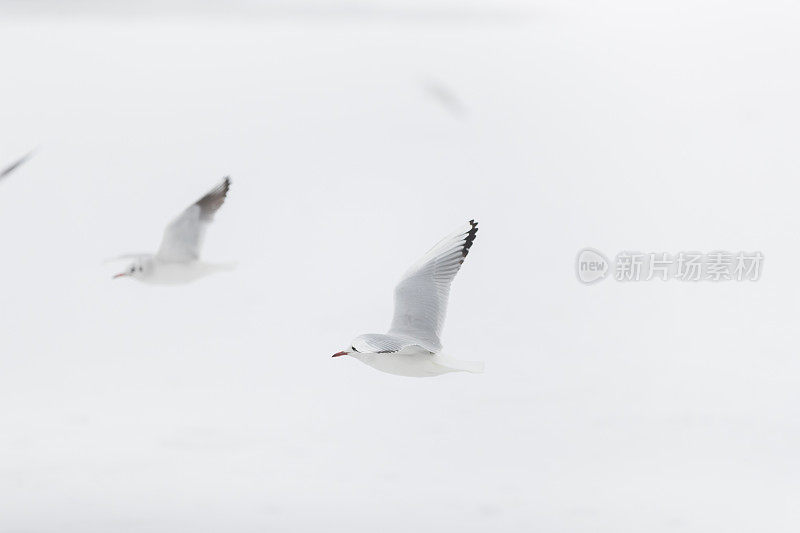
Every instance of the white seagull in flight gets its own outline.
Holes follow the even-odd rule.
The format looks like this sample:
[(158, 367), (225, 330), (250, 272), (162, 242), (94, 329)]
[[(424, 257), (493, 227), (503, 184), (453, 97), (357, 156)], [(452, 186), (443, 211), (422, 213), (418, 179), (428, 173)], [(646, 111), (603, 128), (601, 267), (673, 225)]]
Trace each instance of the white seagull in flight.
[(440, 335), (443, 327), (451, 283), (459, 270), (475, 239), (477, 231), (477, 223), (472, 219), (468, 224), (441, 241), (407, 271), (394, 293), (394, 316), (389, 332), (385, 334), (367, 334), (359, 336), (353, 341), (350, 349), (336, 353), (333, 357), (348, 355), (376, 369), (387, 373), (411, 377), (428, 377), (456, 371), (479, 373), (483, 371), (483, 362), (462, 361), (441, 353)]
[(229, 177), (185, 210), (166, 227), (159, 250), (156, 254), (132, 254), (119, 257), (135, 259), (126, 271), (117, 274), (113, 278), (130, 277), (146, 283), (160, 284), (178, 284), (192, 281), (218, 271), (231, 270), (235, 265), (205, 263), (200, 260), (200, 249), (206, 229), (213, 220), (214, 215), (224, 202), (231, 182)]

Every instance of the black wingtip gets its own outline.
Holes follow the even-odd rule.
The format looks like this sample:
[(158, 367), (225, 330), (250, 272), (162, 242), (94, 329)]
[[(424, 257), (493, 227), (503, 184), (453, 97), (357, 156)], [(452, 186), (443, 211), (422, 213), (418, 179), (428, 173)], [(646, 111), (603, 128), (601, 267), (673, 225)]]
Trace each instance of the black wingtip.
[(195, 205), (199, 205), (201, 209), (201, 220), (212, 221), (214, 214), (224, 203), (230, 188), (231, 181), (229, 176), (225, 176), (222, 182), (197, 201)]
[(216, 189), (222, 194), (223, 200), (226, 198), (230, 188), (231, 182), (230, 176), (225, 176), (220, 184)]
[(230, 176), (225, 176), (222, 181), (218, 187), (219, 190), (222, 191), (226, 196), (231, 185), (231, 181)]
[(476, 238), (477, 233), (478, 229), (478, 223), (474, 219), (469, 221), (471, 228), (467, 233), (464, 244), (462, 253), (463, 255), (462, 261), (467, 256), (472, 245)]

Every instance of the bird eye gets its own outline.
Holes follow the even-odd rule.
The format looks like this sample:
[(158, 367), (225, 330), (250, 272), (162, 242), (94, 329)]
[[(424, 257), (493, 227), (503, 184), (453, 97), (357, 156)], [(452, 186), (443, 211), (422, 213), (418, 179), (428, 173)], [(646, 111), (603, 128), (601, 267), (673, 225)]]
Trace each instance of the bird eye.
[(353, 346), (351, 346), (351, 349), (356, 352), (358, 352), (358, 350)]

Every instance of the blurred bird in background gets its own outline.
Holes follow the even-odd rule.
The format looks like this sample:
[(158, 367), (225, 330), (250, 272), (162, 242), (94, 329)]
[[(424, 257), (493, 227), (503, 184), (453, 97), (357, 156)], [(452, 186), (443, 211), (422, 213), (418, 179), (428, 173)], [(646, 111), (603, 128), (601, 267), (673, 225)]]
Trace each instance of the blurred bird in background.
[(17, 160), (0, 171), (0, 180), (5, 178), (26, 162), (33, 156), (34, 152), (32, 151), (26, 154)]
[(231, 181), (227, 176), (221, 183), (185, 210), (166, 227), (159, 250), (154, 254), (127, 254), (116, 259), (133, 258), (133, 263), (124, 271), (114, 276), (114, 278), (130, 277), (146, 283), (174, 285), (189, 282), (216, 272), (231, 270), (235, 267), (231, 264), (217, 264), (207, 263), (200, 260), (200, 250), (205, 233), (215, 214), (225, 201)]

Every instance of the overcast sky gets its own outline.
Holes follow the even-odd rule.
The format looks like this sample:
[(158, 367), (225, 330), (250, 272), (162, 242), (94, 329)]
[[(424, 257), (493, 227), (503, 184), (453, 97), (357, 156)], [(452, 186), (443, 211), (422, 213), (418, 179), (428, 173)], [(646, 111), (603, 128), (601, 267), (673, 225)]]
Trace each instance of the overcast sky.
[[(0, 2), (0, 168), (36, 147), (37, 155), (0, 183), (0, 242), (3, 250), (0, 316), (0, 530), (57, 533), (318, 531), (609, 532), (797, 531), (800, 469), (797, 244), (798, 9), (785, 2), (593, 2), (347, 3), (171, 3), (134, 10), (123, 4), (6, 1)], [(443, 340), (446, 354), (486, 362), (486, 372), (417, 380), (382, 374), (352, 359), (329, 357), (361, 333), (386, 331), (391, 320), (393, 287), (407, 267), (442, 237), (474, 217), (482, 229), (453, 287)], [(231, 191), (208, 234), (203, 256), (212, 261), (238, 261), (238, 268), (182, 287), (153, 287), (110, 277), (124, 265), (102, 263), (111, 256), (156, 249), (165, 223), (226, 175), (233, 177)], [(574, 260), (587, 245), (604, 252), (761, 251), (766, 259), (758, 282), (577, 282)]]

